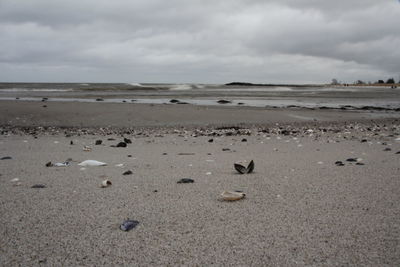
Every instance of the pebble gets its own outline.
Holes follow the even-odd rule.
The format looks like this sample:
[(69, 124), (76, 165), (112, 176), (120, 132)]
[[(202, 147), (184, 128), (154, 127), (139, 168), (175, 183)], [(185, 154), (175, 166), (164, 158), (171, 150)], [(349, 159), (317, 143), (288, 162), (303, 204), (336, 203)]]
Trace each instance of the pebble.
[(124, 138), (124, 142), (128, 144), (131, 144), (132, 142), (130, 139), (126, 138)]
[(125, 175), (130, 175), (134, 173), (130, 170), (126, 171), (122, 174)]
[(119, 142), (116, 146), (117, 147), (127, 147), (127, 143), (123, 142)]
[(345, 164), (341, 161), (337, 161), (336, 160), (335, 165), (340, 166), (345, 166)]
[(4, 158), (3, 156), (0, 160), (10, 160), (13, 158), (9, 156), (5, 156)]
[(120, 230), (125, 231), (129, 231), (136, 227), (139, 223), (138, 221), (134, 220), (128, 220), (130, 219), (126, 220), (120, 225)]
[(189, 178), (184, 178), (180, 179), (177, 183), (194, 183), (194, 180)]
[(392, 149), (388, 147), (383, 150), (384, 151), (391, 151)]
[(32, 188), (46, 188), (46, 185), (42, 184), (36, 184), (31, 187)]
[(96, 140), (95, 143), (95, 145), (101, 145), (102, 144), (102, 140)]

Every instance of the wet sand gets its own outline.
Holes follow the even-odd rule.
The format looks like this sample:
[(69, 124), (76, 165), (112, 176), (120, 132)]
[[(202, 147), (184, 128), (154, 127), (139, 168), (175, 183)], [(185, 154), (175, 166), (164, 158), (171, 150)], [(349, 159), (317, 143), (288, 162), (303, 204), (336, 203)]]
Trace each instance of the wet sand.
[[(291, 110), (240, 109), (195, 107), (185, 105), (165, 106), (107, 104), (106, 115), (102, 104), (52, 103), (28, 103), (23, 107), (12, 102), (2, 102), (0, 106), (0, 152), (0, 158), (9, 156), (13, 159), (0, 160), (0, 220), (1, 250), (0, 266), (30, 265), (102, 266), (119, 265), (152, 266), (156, 265), (325, 266), (342, 265), (365, 266), (400, 265), (400, 154), (396, 154), (400, 149), (400, 122), (395, 119), (382, 119), (386, 113)], [(255, 172), (247, 175), (237, 174), (232, 166), (235, 161), (255, 160)], [(225, 190), (242, 190), (247, 194), (245, 199), (235, 202), (222, 202), (219, 195)], [(138, 220), (140, 225), (128, 232), (119, 231), (119, 224), (126, 218)], [(76, 163), (90, 159), (106, 162), (108, 166), (83, 168)], [(46, 162), (63, 162), (69, 158), (73, 159), (68, 167), (45, 167)], [(132, 139), (126, 148), (110, 147), (122, 141), (124, 137)], [(108, 188), (100, 188), (99, 183), (107, 177), (113, 184)], [(196, 181), (192, 184), (177, 184), (177, 180), (188, 177)], [(242, 125), (243, 128), (220, 128), (229, 124)], [(45, 184), (46, 188), (30, 188), (36, 184)], [(347, 160), (356, 157), (361, 166)], [(83, 146), (91, 146), (92, 152), (83, 151)], [(80, 131), (80, 126), (90, 127), (88, 131)], [(342, 161), (345, 166), (336, 166), (335, 161)], [(133, 175), (121, 175), (130, 169)], [(19, 177), (20, 186), (12, 180)], [(101, 138), (103, 145), (94, 145)]]

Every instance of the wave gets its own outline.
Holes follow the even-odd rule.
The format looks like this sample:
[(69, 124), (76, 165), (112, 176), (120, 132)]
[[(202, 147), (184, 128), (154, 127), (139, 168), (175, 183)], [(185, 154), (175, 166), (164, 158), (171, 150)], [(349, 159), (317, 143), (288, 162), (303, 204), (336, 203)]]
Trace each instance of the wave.
[(70, 88), (68, 89), (59, 89), (53, 88), (41, 89), (31, 88), (33, 89), (27, 88), (9, 88), (5, 89), (0, 89), (1, 92), (67, 92), (74, 91), (74, 90)]

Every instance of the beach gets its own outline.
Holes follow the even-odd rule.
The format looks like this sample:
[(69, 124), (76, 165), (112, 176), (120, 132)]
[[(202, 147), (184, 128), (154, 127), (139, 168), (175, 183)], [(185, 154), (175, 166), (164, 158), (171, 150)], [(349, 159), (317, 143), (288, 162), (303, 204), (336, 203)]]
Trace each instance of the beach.
[[(388, 111), (287, 108), (282, 109), (245, 107), (118, 103), (93, 103), (37, 101), (0, 101), (0, 158), (11, 157), (0, 160), (0, 226), (0, 266), (104, 266), (117, 265), (140, 266), (209, 266), (396, 266), (400, 265), (400, 112)], [(255, 160), (254, 173), (240, 174), (234, 169), (234, 162)], [(245, 198), (232, 202), (221, 199), (222, 191), (244, 191)], [(135, 228), (127, 232), (119, 230), (121, 223), (128, 218), (140, 222)], [(80, 162), (90, 159), (105, 162), (106, 166), (78, 166)], [(62, 163), (67, 161), (70, 165), (63, 167), (46, 167), (47, 163)], [(99, 187), (106, 178), (113, 184), (106, 188)], [(192, 178), (194, 183), (176, 183), (183, 178)], [(125, 147), (116, 147), (125, 138), (130, 140)], [(45, 188), (31, 188), (40, 184)], [(122, 175), (129, 170), (133, 173)]]

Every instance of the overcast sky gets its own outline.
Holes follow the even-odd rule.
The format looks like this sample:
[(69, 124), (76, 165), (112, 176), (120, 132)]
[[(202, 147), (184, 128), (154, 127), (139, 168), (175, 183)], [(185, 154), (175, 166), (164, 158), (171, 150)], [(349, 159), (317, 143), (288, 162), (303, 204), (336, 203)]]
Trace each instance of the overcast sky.
[(234, 81), (289, 83), (328, 83), (333, 77), (348, 83), (359, 79), (371, 81), (393, 77), (398, 81), (400, 73), (400, 0), (150, 0), (0, 0), (0, 81), (89, 82), (179, 82), (222, 83)]

